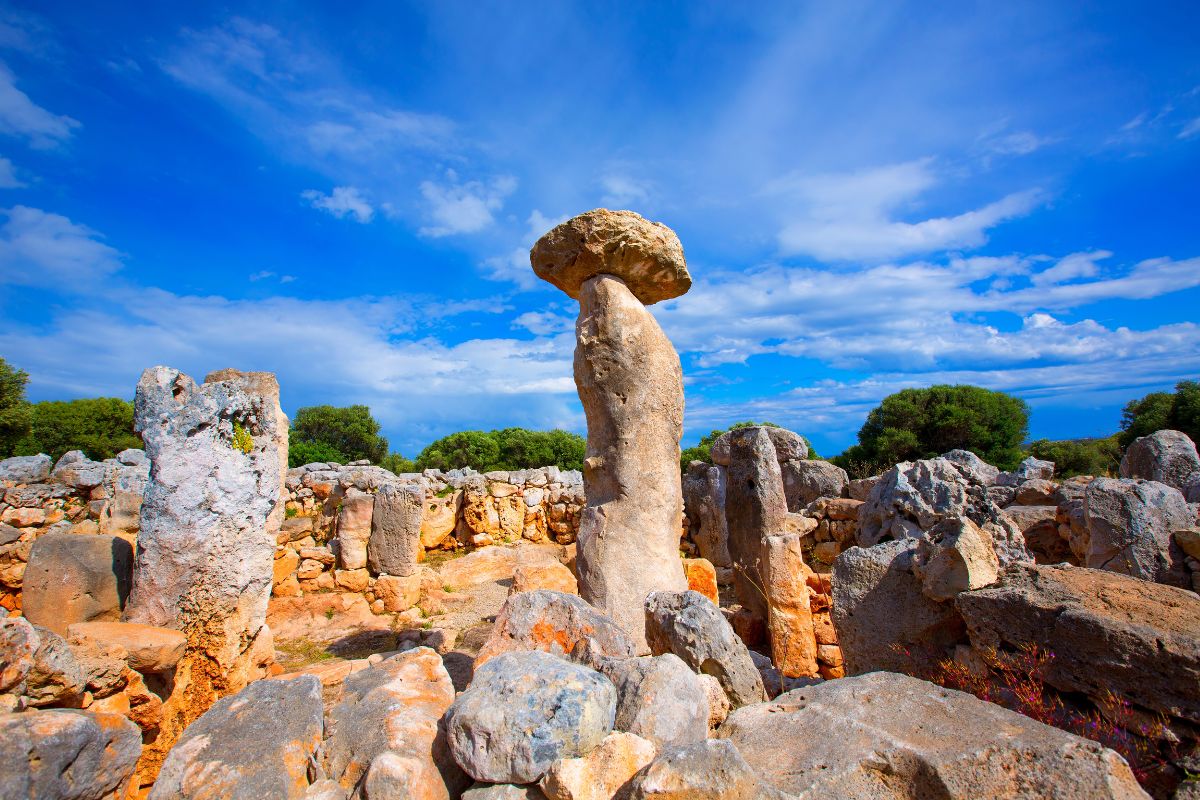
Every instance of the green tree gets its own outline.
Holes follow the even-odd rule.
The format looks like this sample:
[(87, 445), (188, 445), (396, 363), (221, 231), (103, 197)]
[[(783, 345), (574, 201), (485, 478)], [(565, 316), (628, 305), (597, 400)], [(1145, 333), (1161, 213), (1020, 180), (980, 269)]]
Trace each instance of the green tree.
[(1054, 462), (1056, 466), (1056, 474), (1063, 478), (1079, 475), (1114, 476), (1118, 473), (1121, 456), (1121, 450), (1117, 435), (1101, 438), (1053, 441), (1042, 439), (1030, 443), (1028, 450), (1029, 454), (1037, 458)]
[(26, 398), (25, 391), (28, 380), (27, 373), (8, 364), (4, 359), (0, 357), (0, 459), (12, 456), (16, 451), (19, 443), (30, 435), (32, 424), (32, 409)]
[(1194, 441), (1200, 441), (1200, 383), (1190, 380), (1178, 382), (1174, 393), (1156, 392), (1129, 403), (1124, 407), (1121, 425), (1122, 431), (1118, 436), (1121, 447), (1126, 448), (1137, 438), (1165, 429), (1177, 430), (1186, 434)]
[[(322, 454), (335, 453), (340, 455), (339, 463), (366, 459), (377, 465), (388, 455), (388, 441), (379, 433), (380, 425), (372, 416), (368, 407), (364, 405), (355, 405), (347, 407), (334, 407), (327, 404), (298, 409), (292, 422), (289, 438), (291, 448), (295, 448), (296, 458), (289, 454), (289, 464), (296, 466), (298, 458), (307, 458), (314, 453)], [(324, 445), (322, 450), (305, 449), (304, 445)], [(333, 460), (322, 457), (315, 460)], [(300, 464), (312, 462), (301, 460)]]
[(44, 452), (56, 460), (69, 450), (80, 450), (95, 461), (110, 458), (125, 449), (142, 447), (142, 441), (134, 431), (134, 408), (132, 403), (119, 398), (104, 397), (79, 399), (67, 401), (44, 401), (33, 404), (33, 420), (31, 436), (21, 444), (21, 451), (28, 454)]
[(289, 451), (288, 455), (289, 467), (295, 467), (313, 463), (334, 463), (343, 464), (350, 460), (345, 455), (329, 444), (324, 442), (297, 441), (291, 438), (289, 433)]
[(415, 462), (398, 453), (390, 453), (381, 461), (380, 466), (396, 474), (418, 472)]
[(564, 469), (581, 469), (586, 447), (585, 441), (578, 435), (563, 430), (535, 431), (522, 428), (507, 428), (493, 431), (463, 431), (450, 434), (430, 444), (417, 456), (415, 468), (447, 470), (468, 467), (484, 472), (495, 470), (514, 470), (554, 465)]
[[(870, 412), (858, 435), (859, 443), (832, 461), (853, 473), (861, 473), (863, 469), (878, 470), (901, 461), (933, 457), (954, 449), (968, 449), (988, 462), (1004, 469), (1014, 468), (1023, 457), (1021, 444), (1028, 432), (1028, 406), (1024, 401), (1004, 393), (968, 385), (939, 385), (924, 389), (906, 389), (886, 397), (878, 407)], [(852, 470), (855, 465), (866, 465)]]

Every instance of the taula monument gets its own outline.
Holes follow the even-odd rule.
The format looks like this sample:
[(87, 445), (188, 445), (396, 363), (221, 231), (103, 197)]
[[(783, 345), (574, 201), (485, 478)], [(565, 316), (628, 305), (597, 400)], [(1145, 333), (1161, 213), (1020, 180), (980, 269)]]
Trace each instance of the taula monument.
[(627, 630), (641, 652), (648, 652), (643, 608), (647, 595), (656, 590), (682, 591), (688, 589), (679, 553), (682, 499), (679, 463), (684, 401), (679, 355), (646, 306), (683, 295), (692, 286), (681, 243), (673, 230), (628, 211), (596, 209), (567, 220), (544, 235), (530, 251), (534, 272), (580, 302), (573, 372), (587, 420), (587, 452), (583, 470), (586, 504), (580, 523), (577, 563), (580, 595)]

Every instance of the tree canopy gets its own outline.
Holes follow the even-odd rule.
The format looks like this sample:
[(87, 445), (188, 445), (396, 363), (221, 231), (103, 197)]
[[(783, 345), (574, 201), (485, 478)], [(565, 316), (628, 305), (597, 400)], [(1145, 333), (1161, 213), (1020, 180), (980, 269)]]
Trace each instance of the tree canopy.
[(18, 444), (29, 435), (32, 425), (32, 410), (25, 393), (28, 377), (27, 373), (10, 365), (0, 357), (0, 458), (5, 458), (15, 454)]
[(1122, 430), (1118, 437), (1121, 447), (1126, 448), (1137, 438), (1165, 429), (1177, 430), (1186, 434), (1195, 442), (1200, 442), (1200, 384), (1196, 381), (1187, 380), (1177, 383), (1174, 393), (1156, 392), (1130, 402), (1124, 407), (1121, 425)]
[(1054, 441), (1043, 439), (1036, 440), (1029, 444), (1028, 453), (1037, 458), (1054, 462), (1056, 466), (1056, 475), (1063, 478), (1079, 475), (1106, 476), (1117, 476), (1121, 459), (1121, 448), (1115, 435), (1108, 437), (1100, 438)]
[(320, 405), (298, 409), (292, 422), (289, 438), (289, 466), (296, 466), (319, 461), (332, 461), (340, 463), (365, 459), (378, 465), (388, 454), (388, 442), (380, 433), (380, 425), (371, 415), (369, 407), (362, 405), (343, 407)]
[(43, 401), (32, 405), (33, 420), (31, 434), (18, 447), (22, 454), (46, 453), (56, 460), (70, 450), (80, 450), (96, 461), (110, 458), (125, 449), (142, 447), (142, 441), (134, 431), (134, 404), (119, 398), (103, 397), (60, 401)]
[(417, 469), (437, 469), (446, 470), (468, 467), (484, 472), (495, 470), (514, 470), (554, 465), (562, 469), (581, 469), (586, 447), (585, 439), (565, 430), (537, 431), (514, 427), (484, 432), (476, 430), (456, 432), (431, 443), (418, 456), (415, 463)]
[(888, 396), (868, 416), (858, 435), (858, 443), (833, 461), (854, 475), (872, 474), (901, 461), (933, 457), (954, 449), (970, 450), (988, 462), (1004, 469), (1013, 469), (1024, 456), (1021, 445), (1028, 432), (1028, 406), (1024, 401), (1005, 393), (968, 385), (938, 385), (923, 389), (906, 389)]

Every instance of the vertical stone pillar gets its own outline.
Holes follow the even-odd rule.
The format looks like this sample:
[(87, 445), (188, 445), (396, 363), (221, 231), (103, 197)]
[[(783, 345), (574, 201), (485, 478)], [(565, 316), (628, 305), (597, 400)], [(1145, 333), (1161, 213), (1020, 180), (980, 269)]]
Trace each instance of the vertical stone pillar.
[(817, 648), (811, 610), (807, 578), (811, 571), (803, 561), (800, 533), (765, 536), (762, 545), (761, 565), (768, 608), (767, 629), (771, 645), (772, 661), (783, 676), (792, 678), (816, 676), (819, 672), (816, 658)]
[(135, 427), (142, 436), (151, 467), (141, 514), (136, 570), (125, 614), (127, 621), (178, 629), (187, 635), (187, 649), (176, 670), (174, 689), (164, 705), (164, 719), (158, 738), (146, 747), (137, 773), (141, 784), (153, 779), (165, 754), (185, 727), (221, 696), (237, 691), (255, 676), (253, 669), (273, 652), (265, 618), (271, 587), (275, 540), (283, 516), (281, 495), (287, 462), (287, 420), (280, 409), (278, 383), (270, 373), (219, 372), (201, 386), (175, 369), (157, 367), (146, 370), (139, 381), (135, 402)]
[(682, 371), (677, 353), (645, 305), (684, 294), (691, 285), (679, 240), (670, 229), (631, 212), (598, 209), (566, 221), (541, 238), (530, 253), (534, 272), (580, 300), (574, 373), (589, 428), (583, 478), (586, 498), (578, 536), (577, 566), (581, 596), (615, 620), (634, 640), (640, 652), (646, 652), (644, 601), (655, 590), (683, 591), (687, 585), (679, 553), (682, 500), (679, 461), (683, 411)]

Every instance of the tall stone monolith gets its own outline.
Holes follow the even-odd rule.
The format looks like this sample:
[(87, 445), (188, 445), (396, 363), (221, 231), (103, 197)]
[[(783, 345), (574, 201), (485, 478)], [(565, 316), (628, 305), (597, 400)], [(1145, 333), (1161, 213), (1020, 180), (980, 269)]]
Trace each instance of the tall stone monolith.
[(153, 779), (167, 751), (185, 728), (221, 696), (237, 691), (258, 675), (257, 668), (273, 651), (265, 617), (271, 588), (274, 548), (283, 513), (281, 495), (287, 462), (287, 419), (280, 410), (278, 382), (271, 373), (218, 372), (200, 385), (181, 372), (162, 366), (145, 370), (138, 384), (135, 401), (135, 429), (141, 434), (151, 467), (142, 507), (134, 580), (125, 612), (126, 621), (178, 629), (187, 635), (187, 648), (175, 672), (174, 687), (164, 706), (164, 719), (157, 738), (145, 748), (137, 777), (142, 786)]
[(612, 618), (631, 635), (640, 653), (647, 651), (643, 605), (650, 591), (681, 591), (688, 588), (679, 553), (682, 498), (679, 464), (683, 411), (682, 371), (677, 352), (645, 305), (682, 295), (691, 285), (679, 239), (666, 225), (649, 222), (634, 212), (597, 209), (568, 220), (544, 235), (530, 251), (534, 272), (580, 301), (573, 372), (588, 425), (584, 480), (586, 500), (578, 537), (577, 566), (581, 596)]

